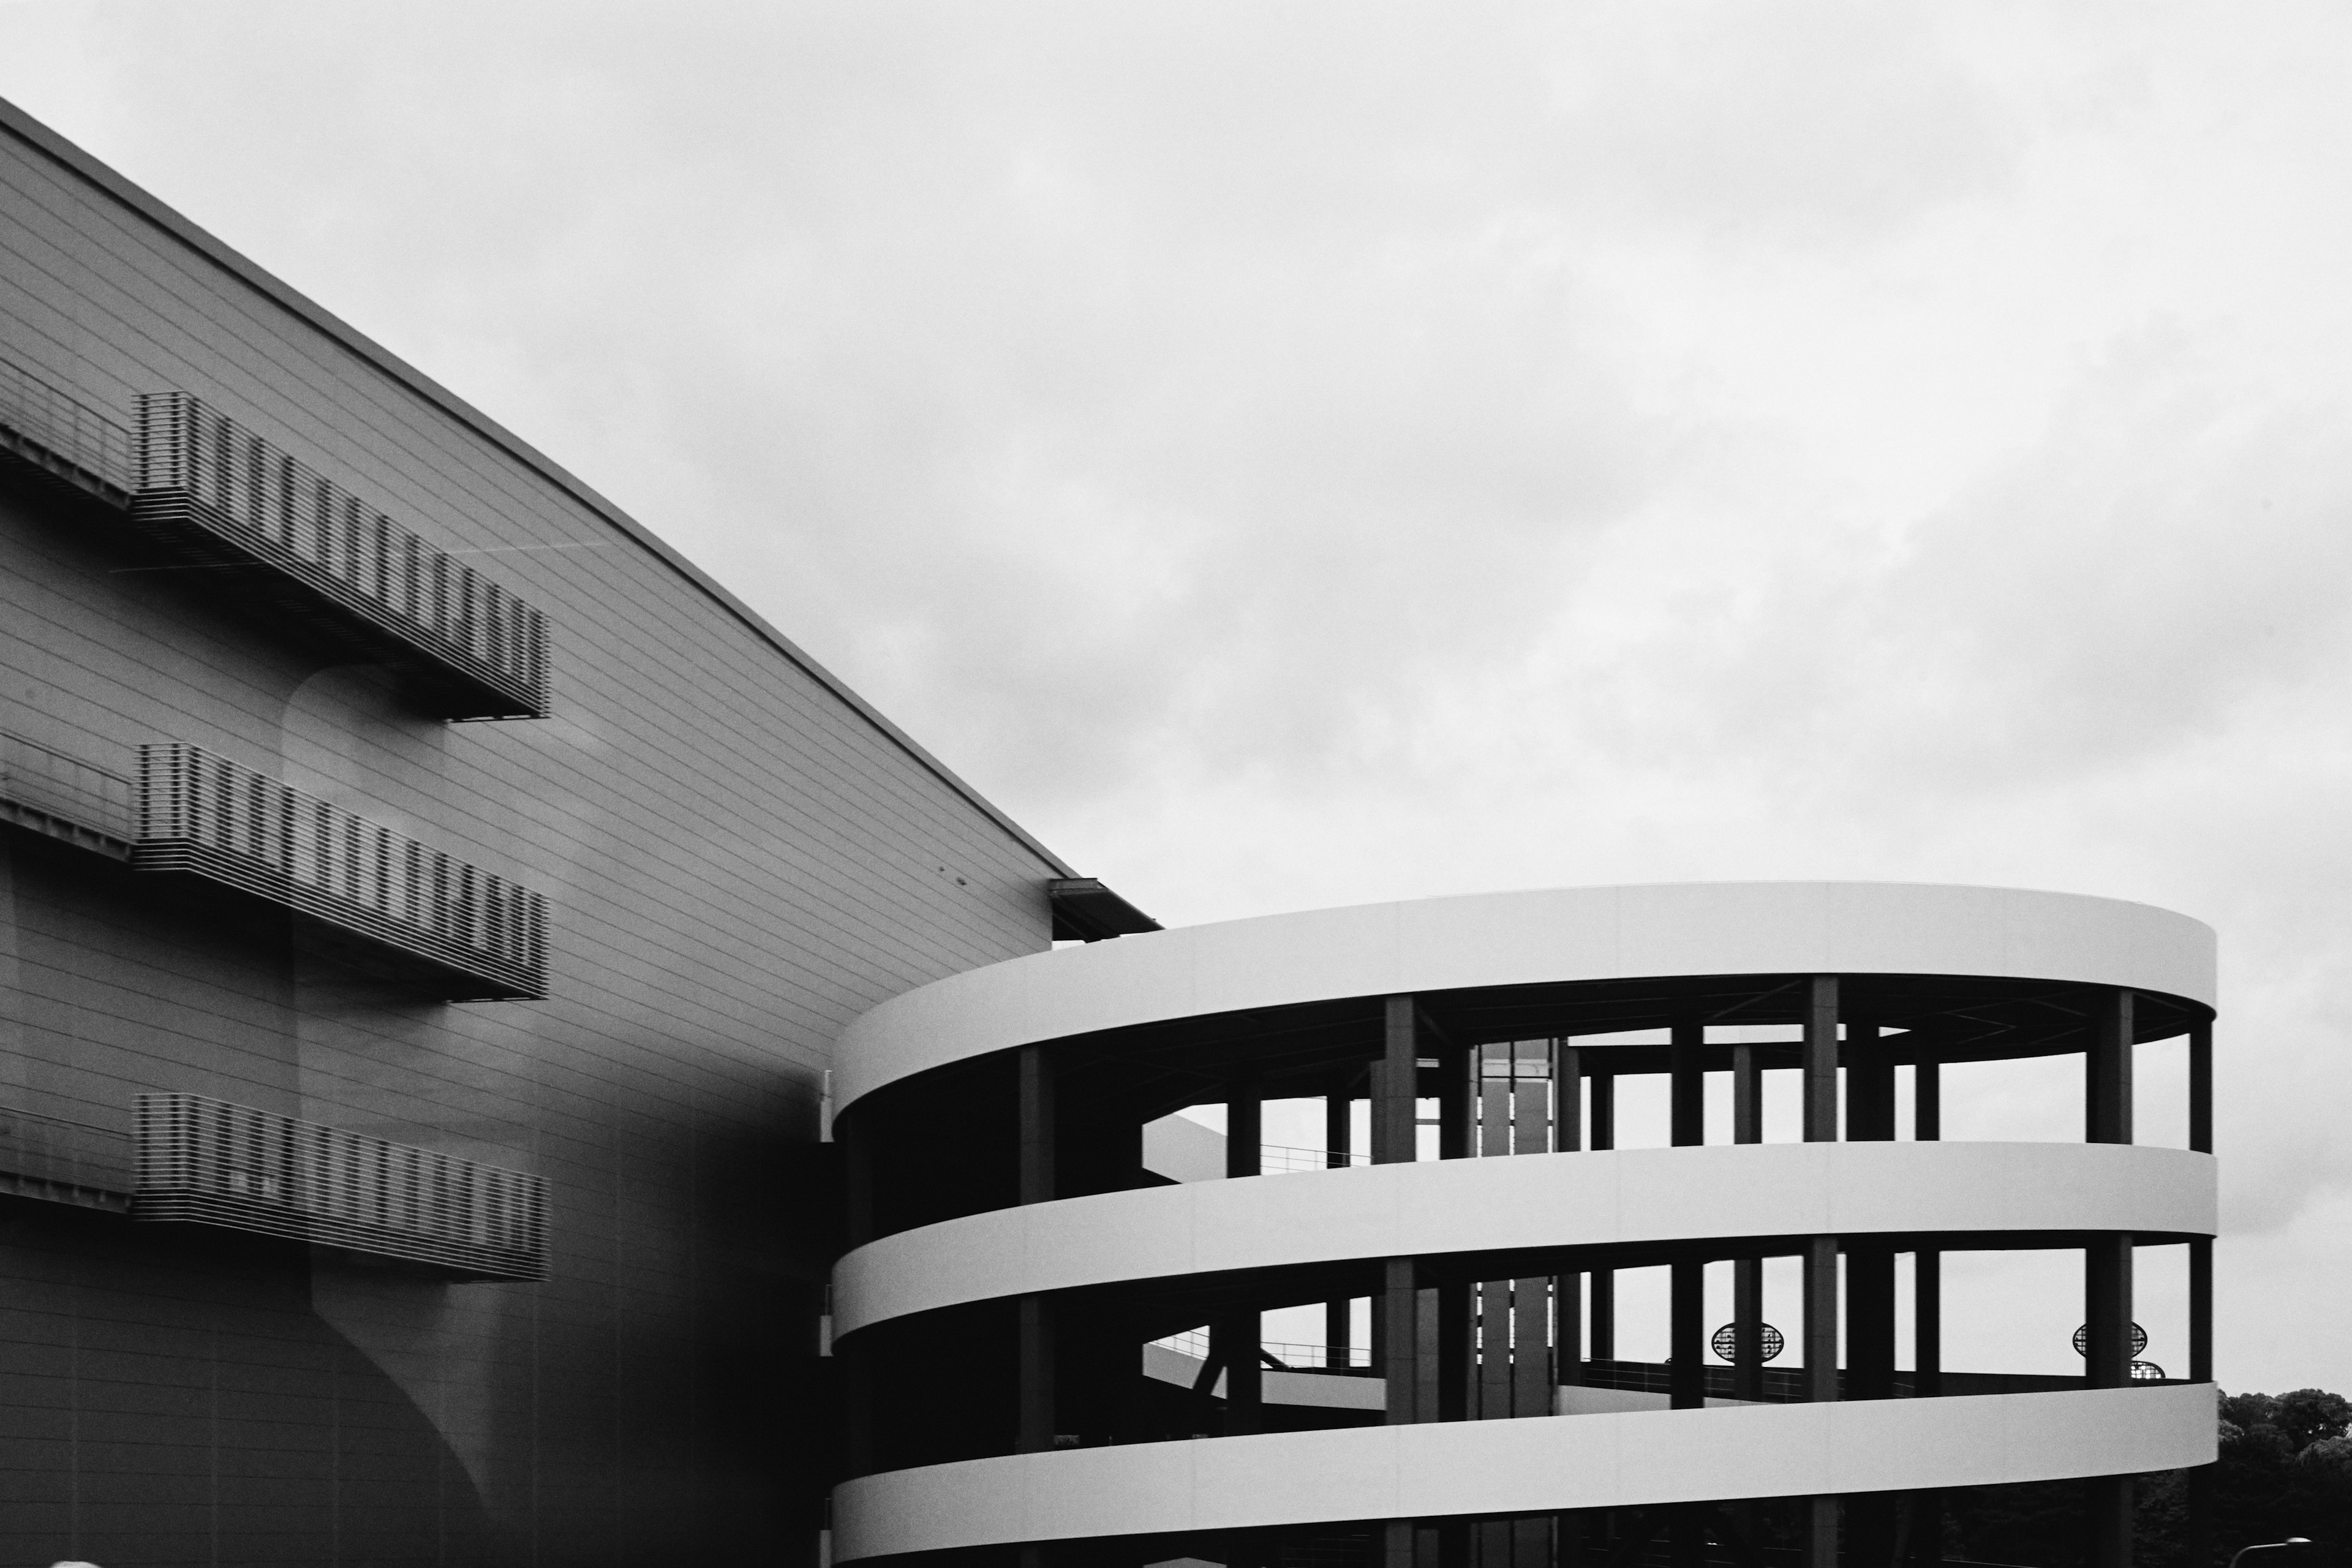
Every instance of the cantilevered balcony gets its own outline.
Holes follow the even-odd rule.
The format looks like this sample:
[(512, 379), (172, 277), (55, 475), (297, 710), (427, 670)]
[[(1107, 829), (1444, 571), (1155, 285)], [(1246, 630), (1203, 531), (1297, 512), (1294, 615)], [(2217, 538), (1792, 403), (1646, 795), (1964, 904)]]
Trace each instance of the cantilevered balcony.
[(0, 457), (89, 498), (126, 510), (131, 503), (136, 465), (136, 439), (127, 427), (61, 388), (13, 362), (0, 358)]
[(207, 595), (341, 658), (387, 665), (400, 672), (409, 699), (425, 710), (448, 719), (538, 718), (549, 711), (548, 630), (542, 613), (193, 395), (173, 390), (141, 395), (135, 429), (26, 368), (0, 359), (0, 462), (124, 518), (168, 563), (194, 570)]
[(414, 1264), (457, 1279), (533, 1280), (545, 1278), (543, 1183), (535, 1176), (272, 1113), (203, 1095), (159, 1092), (138, 1097), (136, 1178), (130, 1213), (134, 1220), (198, 1224), (295, 1239)]
[(13, 733), (0, 731), (0, 821), (120, 859), (129, 859), (136, 829), (133, 782), (121, 774)]
[(193, 745), (167, 742), (141, 747), (138, 830), (131, 861), (138, 869), (186, 875), (285, 908), (394, 970), (426, 977), (451, 1001), (543, 997), (546, 990), (546, 903), (539, 894)]
[(131, 1140), (119, 1131), (0, 1106), (0, 1194), (121, 1213), (130, 1207), (133, 1163)]

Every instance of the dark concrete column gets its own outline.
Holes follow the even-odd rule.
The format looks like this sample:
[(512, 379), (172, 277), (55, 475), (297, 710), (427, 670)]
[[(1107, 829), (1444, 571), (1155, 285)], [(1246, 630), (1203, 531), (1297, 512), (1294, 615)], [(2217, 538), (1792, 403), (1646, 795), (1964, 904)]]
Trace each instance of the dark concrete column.
[(2196, 1152), (2212, 1152), (2213, 1142), (2212, 1026), (2210, 1021), (2193, 1026), (2189, 1033), (2189, 1148)]
[(1057, 1422), (1053, 1308), (1051, 1301), (1042, 1295), (1031, 1294), (1019, 1297), (1015, 1304), (1019, 1384), (1016, 1451), (1027, 1454), (1051, 1450)]
[[(1416, 1161), (1419, 1039), (1418, 1014), (1412, 995), (1386, 997), (1383, 1010), (1381, 1051), (1370, 1066), (1370, 1158), (1374, 1165)], [(1412, 1277), (1412, 1258), (1388, 1259), (1385, 1286), (1372, 1300), (1372, 1360), (1375, 1370), (1387, 1380), (1390, 1421), (1415, 1419), (1419, 1333), (1414, 1290), (1394, 1289), (1401, 1267), (1404, 1278)]]
[(1245, 1063), (1232, 1069), (1227, 1076), (1227, 1116), (1225, 1175), (1229, 1178), (1257, 1177), (1263, 1171), (1262, 1094), (1255, 1065)]
[(1419, 1030), (1413, 998), (1410, 996), (1392, 996), (1386, 1000), (1381, 1054), (1372, 1066), (1370, 1097), (1370, 1157), (1373, 1163), (1410, 1163), (1417, 1159), (1417, 1124)]
[[(1345, 1168), (1352, 1163), (1353, 1097), (1349, 1086), (1341, 1085), (1326, 1097), (1326, 1142), (1328, 1168)], [(1327, 1363), (1330, 1366), (1352, 1365), (1353, 1300), (1337, 1297), (1325, 1303)]]
[[(2203, 1238), (2189, 1243), (2189, 1376), (2194, 1383), (2213, 1381), (2212, 1327), (2213, 1258), (2211, 1239)], [(2213, 1151), (2212, 1026), (2208, 1021), (2192, 1026), (2189, 1036), (2189, 1149), (2210, 1153)], [(2189, 1470), (2189, 1562), (2197, 1568), (2204, 1568), (2213, 1561), (2214, 1468), (2210, 1465)]]
[[(2128, 1233), (2095, 1237), (2084, 1253), (2085, 1380), (2090, 1387), (2124, 1387), (2130, 1382), (2132, 1315), (2132, 1242)], [(2085, 1070), (2085, 1126), (2088, 1142), (2128, 1144), (2133, 1139), (2132, 1110), (2133, 994), (2127, 989), (2100, 988), (2095, 994)], [(2092, 1478), (2084, 1482), (2085, 1560), (2089, 1568), (2131, 1568), (2133, 1488), (2128, 1475)]]
[[(1552, 1292), (1553, 1318), (1554, 1376), (1558, 1384), (1579, 1385), (1583, 1382), (1584, 1277), (1580, 1272), (1557, 1276)], [(1554, 1095), (1553, 1145), (1558, 1152), (1580, 1152), (1584, 1145), (1581, 1058), (1579, 1050), (1563, 1038), (1554, 1050)]]
[(1814, 976), (1810, 980), (1803, 1018), (1802, 1065), (1802, 1137), (1808, 1142), (1839, 1140), (1839, 984), (1837, 976)]
[(1220, 1315), (1212, 1324), (1212, 1355), (1223, 1364), (1225, 1380), (1225, 1436), (1253, 1435), (1264, 1429), (1263, 1399), (1262, 1329), (1260, 1314), (1255, 1310), (1239, 1310)]
[[(1670, 1266), (1669, 1341), (1671, 1364), (1669, 1373), (1670, 1405), (1675, 1408), (1700, 1408), (1705, 1401), (1704, 1264), (1686, 1260)], [(1704, 1026), (1696, 1020), (1678, 1020), (1671, 1026), (1669, 1048), (1670, 1143), (1677, 1148), (1705, 1144)], [(1689, 1550), (1702, 1550), (1696, 1526), (1678, 1513), (1673, 1533), (1677, 1561)]]
[(2129, 1144), (2133, 1142), (2133, 993), (2118, 988), (2100, 988), (2093, 998), (2090, 1037), (2085, 1058), (2085, 1138), (2088, 1142)]
[[(1848, 1374), (1843, 1396), (1854, 1399), (1882, 1399), (1893, 1396), (1895, 1352), (1895, 1255), (1890, 1248), (1874, 1245), (1855, 1245), (1845, 1248), (1846, 1333), (1844, 1349)], [(1851, 1141), (1892, 1142), (1895, 1129), (1895, 1069), (1874, 1022), (1853, 1021), (1846, 1024), (1847, 1138)], [(1854, 1542), (1865, 1560), (1875, 1561), (1882, 1544), (1891, 1550), (1892, 1513)]]
[[(1016, 1301), (1017, 1452), (1030, 1453), (1050, 1450), (1057, 1426), (1056, 1353), (1051, 1302), (1045, 1296), (1025, 1294)], [(1019, 1202), (1024, 1205), (1053, 1201), (1056, 1189), (1055, 1078), (1052, 1060), (1044, 1046), (1021, 1047), (1015, 1061)]]
[(1703, 1024), (1694, 1020), (1675, 1022), (1670, 1030), (1669, 1060), (1670, 1097), (1670, 1144), (1674, 1146), (1697, 1146), (1705, 1143), (1705, 1074), (1703, 1065), (1705, 1033)]
[[(1762, 1331), (1763, 1261), (1760, 1258), (1744, 1258), (1734, 1260), (1734, 1398), (1759, 1402), (1763, 1387)], [(1733, 1047), (1733, 1142), (1744, 1145), (1762, 1142), (1761, 1073), (1754, 1047), (1741, 1044)]]
[[(1914, 1396), (1937, 1397), (1942, 1395), (1940, 1251), (1924, 1249), (1914, 1254), (1915, 1301)], [(1911, 1558), (1925, 1563), (1942, 1563), (1942, 1499), (1939, 1489), (1924, 1489), (1912, 1495)], [(1914, 1069), (1914, 1125), (1916, 1141), (1940, 1141), (1940, 1067), (1923, 1052)]]
[(1419, 1397), (1421, 1380), (1418, 1374), (1421, 1297), (1413, 1258), (1393, 1258), (1386, 1259), (1381, 1304), (1382, 1342), (1379, 1345), (1380, 1363), (1386, 1384), (1386, 1424), (1412, 1424), (1423, 1418)]
[[(1940, 1252), (1924, 1249), (1915, 1255), (1915, 1395), (1933, 1398), (1941, 1394), (1941, 1333)], [(1939, 1063), (1923, 1058), (1915, 1067), (1915, 1141), (1940, 1140), (1940, 1088)], [(1931, 1534), (1925, 1539), (1939, 1543), (1940, 1534)]]
[[(1810, 979), (1802, 1018), (1803, 1135), (1807, 1142), (1836, 1141), (1839, 1134), (1839, 982), (1835, 975), (1816, 975)], [(1808, 1397), (1817, 1402), (1839, 1398), (1838, 1317), (1838, 1238), (1832, 1235), (1810, 1237), (1804, 1251), (1803, 1322)], [(1834, 1496), (1817, 1496), (1807, 1500), (1806, 1568), (1838, 1568), (1841, 1529), (1840, 1500)]]
[[(1616, 1349), (1614, 1342), (1615, 1307), (1613, 1270), (1597, 1269), (1590, 1274), (1589, 1335), (1591, 1360), (1615, 1360)], [(1614, 1076), (1604, 1070), (1590, 1071), (1590, 1101), (1588, 1136), (1591, 1149), (1596, 1152), (1614, 1149)]]
[(1475, 1154), (1474, 1134), (1476, 1109), (1474, 1089), (1477, 1053), (1440, 1041), (1433, 1054), (1439, 1065), (1438, 1153), (1439, 1159), (1462, 1159)]
[(1706, 1328), (1704, 1315), (1704, 1263), (1687, 1260), (1670, 1265), (1670, 1348), (1669, 1387), (1671, 1407), (1680, 1409), (1702, 1408), (1705, 1396)]
[(1462, 1421), (1470, 1416), (1470, 1390), (1475, 1353), (1470, 1282), (1464, 1280), (1448, 1280), (1434, 1288), (1436, 1320), (1433, 1418), (1442, 1421)]

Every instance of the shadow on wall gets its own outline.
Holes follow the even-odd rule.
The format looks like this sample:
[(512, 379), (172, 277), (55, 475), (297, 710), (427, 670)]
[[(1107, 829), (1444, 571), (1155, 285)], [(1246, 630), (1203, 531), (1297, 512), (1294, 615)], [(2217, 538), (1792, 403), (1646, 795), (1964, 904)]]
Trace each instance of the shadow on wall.
[(0, 1270), (11, 1280), (9, 1328), (0, 1338), (0, 1469), (22, 1488), (0, 1513), (0, 1561), (40, 1563), (85, 1558), (115, 1568), (184, 1563), (195, 1543), (207, 1543), (213, 1562), (430, 1562), (470, 1568), (499, 1560), (496, 1534), (465, 1469), (414, 1401), (311, 1310), (309, 1253), (299, 1246), (225, 1232), (141, 1224), (27, 1200), (0, 1199)]

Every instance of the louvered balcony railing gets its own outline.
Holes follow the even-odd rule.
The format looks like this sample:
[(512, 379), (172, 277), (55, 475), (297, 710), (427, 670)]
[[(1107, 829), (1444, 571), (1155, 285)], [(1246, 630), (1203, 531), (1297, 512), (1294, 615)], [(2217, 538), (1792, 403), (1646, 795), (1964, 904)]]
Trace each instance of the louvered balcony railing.
[(138, 837), (131, 859), (141, 869), (184, 873), (280, 905), (348, 938), (361, 939), (397, 966), (425, 973), (452, 999), (540, 998), (546, 994), (546, 906), (540, 894), (197, 747), (168, 742), (141, 747)]
[(450, 719), (538, 718), (549, 712), (548, 627), (541, 612), (194, 395), (173, 390), (140, 396), (135, 427), (127, 427), (81, 397), (22, 365), (0, 358), (0, 458), (121, 510), (171, 565), (196, 572), (206, 594), (350, 658), (386, 664), (400, 671), (413, 701)]
[(190, 394), (168, 392), (140, 396), (134, 517), (144, 531), (202, 563), (259, 563), (283, 577), (285, 606), (310, 616), (329, 616), (430, 660), (428, 685), (447, 716), (461, 718), (544, 717), (548, 710), (546, 622), (540, 612)]
[(131, 1212), (133, 1220), (194, 1223), (296, 1239), (423, 1266), (459, 1279), (531, 1281), (545, 1278), (544, 1184), (535, 1176), (194, 1094), (161, 1092), (137, 1099), (136, 1173)]

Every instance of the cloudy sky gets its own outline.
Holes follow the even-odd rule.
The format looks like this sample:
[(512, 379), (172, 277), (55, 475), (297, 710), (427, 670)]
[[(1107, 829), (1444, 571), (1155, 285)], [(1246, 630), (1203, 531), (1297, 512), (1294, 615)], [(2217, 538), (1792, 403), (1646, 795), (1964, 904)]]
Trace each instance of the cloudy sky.
[[(2351, 13), (2333, 5), (1265, 5), (0, 3), (0, 91), (535, 441), (709, 568), (1062, 853), (1171, 923), (1402, 896), (1549, 884), (1769, 876), (1967, 880), (2114, 894), (2195, 913), (2223, 933), (2224, 1384), (2351, 1387), (2352, 1071), (2340, 1019), (2352, 999), (2352, 574)], [(1955, 1132), (2079, 1136), (2078, 1070), (1964, 1085)], [(2142, 1116), (2178, 1142), (2177, 1051), (2149, 1058)], [(2063, 1368), (2064, 1307), (2006, 1363)], [(2171, 1322), (2172, 1263), (2148, 1260), (2146, 1313)], [(1955, 1285), (1992, 1316), (2014, 1273)]]

